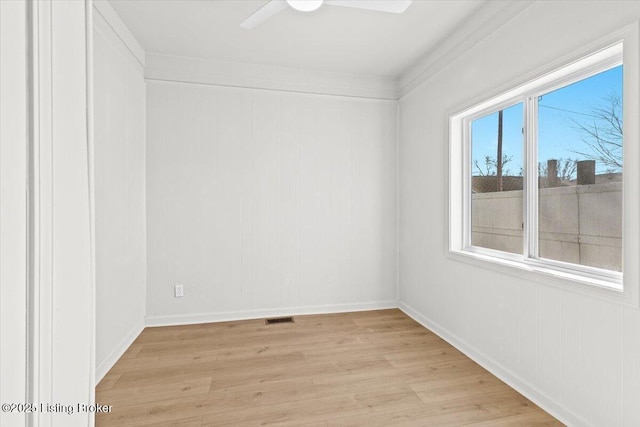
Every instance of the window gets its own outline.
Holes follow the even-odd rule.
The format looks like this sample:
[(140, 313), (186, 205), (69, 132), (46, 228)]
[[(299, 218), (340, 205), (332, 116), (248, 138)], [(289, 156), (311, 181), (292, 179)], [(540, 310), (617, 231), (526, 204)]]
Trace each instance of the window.
[(622, 186), (623, 164), (622, 91), (622, 64), (549, 92), (538, 94), (533, 110), (537, 112), (536, 128), (538, 176), (538, 220), (537, 253), (540, 258), (599, 268), (618, 272), (622, 272)]
[(473, 256), (477, 259), (499, 261), (531, 271), (541, 272), (622, 291), (623, 251), (623, 155), (625, 151), (623, 136), (623, 62), (622, 43), (618, 43), (499, 96), (451, 117), (451, 175), (450, 180), (451, 204), (450, 251)]
[(471, 137), (469, 142), (471, 151), (471, 228), (470, 245), (515, 253), (523, 253), (523, 184), (524, 180), (523, 133), (523, 102), (517, 104), (483, 116), (471, 121)]

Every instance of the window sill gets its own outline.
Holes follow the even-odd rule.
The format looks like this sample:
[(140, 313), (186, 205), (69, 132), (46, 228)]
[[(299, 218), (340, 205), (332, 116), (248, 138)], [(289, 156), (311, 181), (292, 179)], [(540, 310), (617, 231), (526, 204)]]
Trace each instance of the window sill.
[(575, 272), (569, 272), (561, 269), (522, 260), (512, 260), (464, 250), (450, 250), (448, 254), (449, 258), (458, 261), (510, 275), (522, 279), (550, 285), (588, 295), (606, 299), (606, 300), (625, 303), (630, 305), (634, 305), (627, 292), (623, 291), (623, 278), (617, 279), (599, 278), (591, 277)]

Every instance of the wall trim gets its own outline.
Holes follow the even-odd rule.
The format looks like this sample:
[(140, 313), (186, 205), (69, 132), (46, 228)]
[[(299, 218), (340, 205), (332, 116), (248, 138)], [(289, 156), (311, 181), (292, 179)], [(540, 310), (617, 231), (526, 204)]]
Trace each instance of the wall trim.
[[(32, 231), (31, 222), (32, 204), (28, 198), (33, 194), (30, 188), (32, 184), (31, 159), (32, 131), (30, 110), (31, 80), (30, 66), (32, 48), (29, 33), (32, 23), (30, 12), (33, 5), (26, 1), (18, 2), (0, 2), (0, 74), (2, 78), (0, 82), (0, 197), (2, 208), (0, 215), (0, 345), (0, 394), (3, 402), (32, 402), (30, 393), (29, 378), (32, 373), (30, 361), (31, 348), (30, 337), (30, 303), (33, 299), (30, 288), (33, 277), (31, 270)], [(27, 414), (4, 410), (0, 414), (0, 425), (28, 426)]]
[(145, 78), (151, 80), (186, 83), (192, 83), (294, 92), (390, 100), (397, 100), (397, 79), (393, 77), (370, 76), (266, 65), (234, 62), (200, 58), (146, 53)]
[[(143, 70), (145, 66), (145, 52), (144, 50), (107, 0), (93, 0), (93, 7), (96, 12), (94, 15), (95, 30), (99, 32), (103, 37), (108, 37), (107, 32), (111, 32), (114, 37), (115, 35), (126, 49), (128, 58), (132, 60)], [(120, 48), (119, 51), (124, 50)]]
[(144, 68), (135, 56), (122, 40), (115, 32), (112, 28), (97, 11), (93, 7), (93, 19), (92, 17), (93, 27), (92, 37), (94, 41), (97, 37), (102, 40), (112, 49), (125, 59), (126, 63), (135, 69), (138, 74), (142, 77), (144, 74)]
[[(29, 10), (31, 51), (29, 64), (30, 102), (30, 160), (31, 164), (30, 195), (30, 284), (29, 349), (25, 357), (29, 358), (29, 402), (94, 402), (95, 356), (95, 282), (93, 272), (92, 216), (90, 155), (91, 141), (88, 135), (91, 125), (87, 120), (93, 113), (90, 90), (91, 83), (90, 45), (92, 0), (70, 2), (36, 1)], [(27, 414), (28, 426), (58, 425), (58, 419), (54, 412), (38, 411)], [(66, 426), (94, 426), (94, 415), (89, 413), (77, 413), (63, 421)]]
[(121, 341), (104, 360), (96, 363), (96, 375), (95, 384), (97, 385), (104, 377), (108, 372), (123, 355), (125, 352), (133, 343), (145, 328), (145, 323), (143, 319), (129, 331)]
[(280, 308), (257, 310), (246, 310), (230, 312), (189, 314), (181, 315), (155, 316), (148, 316), (145, 320), (146, 327), (172, 326), (230, 321), (243, 320), (248, 320), (267, 317), (338, 313), (363, 311), (398, 308), (398, 301), (381, 301), (375, 302), (311, 306)]
[(516, 16), (534, 4), (536, 0), (523, 0), (521, 1), (488, 1), (468, 18), (459, 24), (449, 33), (440, 39), (437, 43), (412, 65), (402, 72), (398, 78), (398, 98), (404, 97), (426, 81), (438, 73), (464, 53), (496, 31)]
[(406, 303), (399, 301), (398, 308), (411, 318), (443, 339), (511, 387), (520, 393), (563, 423), (567, 425), (576, 426), (590, 426), (592, 425), (583, 418), (566, 408), (550, 397), (518, 376), (514, 373), (480, 351), (457, 336), (441, 326)]
[(326, 94), (304, 92), (262, 88), (258, 87), (235, 86), (229, 85), (222, 85), (206, 83), (184, 82), (172, 80), (164, 80), (145, 78), (144, 81), (147, 88), (149, 84), (163, 86), (187, 86), (209, 88), (220, 88), (235, 89), (243, 91), (247, 93), (256, 92), (279, 92), (295, 94), (302, 96), (317, 97), (322, 97), (332, 99), (342, 99), (347, 98), (353, 101), (357, 102), (377, 104), (387, 104), (391, 103), (397, 105), (399, 101), (396, 100), (376, 98), (358, 97), (353, 97), (344, 95)]

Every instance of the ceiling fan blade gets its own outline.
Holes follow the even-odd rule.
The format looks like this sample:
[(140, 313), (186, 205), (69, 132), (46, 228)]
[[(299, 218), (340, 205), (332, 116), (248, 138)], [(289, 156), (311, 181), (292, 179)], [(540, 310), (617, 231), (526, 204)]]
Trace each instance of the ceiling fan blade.
[(287, 8), (286, 0), (271, 0), (259, 9), (246, 19), (240, 24), (241, 27), (247, 29), (251, 29), (255, 27), (264, 21), (275, 15), (283, 10)]
[(412, 0), (325, 0), (324, 4), (335, 6), (349, 7), (354, 8), (401, 14), (412, 4)]

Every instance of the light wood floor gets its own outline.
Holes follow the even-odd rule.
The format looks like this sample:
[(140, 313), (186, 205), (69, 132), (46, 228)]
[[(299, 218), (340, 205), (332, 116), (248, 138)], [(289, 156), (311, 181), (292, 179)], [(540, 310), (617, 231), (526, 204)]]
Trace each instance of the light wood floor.
[(398, 310), (375, 311), (325, 315), (296, 316), (293, 324), (265, 325), (263, 320), (256, 320), (145, 329), (142, 333), (96, 388), (97, 403), (113, 405), (113, 413), (97, 415), (97, 427), (120, 426), (243, 426), (276, 425), (316, 427), (341, 426), (554, 426), (562, 424), (438, 337)]

